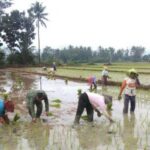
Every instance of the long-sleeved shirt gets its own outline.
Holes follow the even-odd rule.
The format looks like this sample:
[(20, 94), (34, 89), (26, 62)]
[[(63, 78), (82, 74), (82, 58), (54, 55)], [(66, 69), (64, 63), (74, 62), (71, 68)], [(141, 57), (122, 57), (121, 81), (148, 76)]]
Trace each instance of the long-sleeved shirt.
[(102, 72), (102, 76), (107, 76), (108, 78), (108, 74), (109, 74), (107, 70), (103, 70)]
[(121, 93), (120, 91), (121, 94), (124, 89), (124, 94), (131, 96), (135, 96), (136, 94), (136, 87), (140, 85), (140, 83), (138, 79), (137, 77), (137, 79), (133, 79), (129, 77), (126, 77), (122, 83), (121, 89)]
[(104, 96), (94, 93), (88, 92), (86, 92), (88, 96), (89, 100), (89, 101), (93, 107), (95, 109), (103, 111), (106, 109), (106, 105), (104, 100)]
[(106, 107), (105, 100), (104, 96), (94, 93), (88, 92), (86, 92), (87, 95), (90, 103), (93, 107), (93, 108), (101, 113), (107, 118), (111, 121), (113, 121), (109, 114), (108, 114), (106, 109), (108, 109)]
[(33, 118), (36, 116), (35, 113), (34, 106), (36, 102), (36, 98), (38, 95), (38, 93), (43, 93), (43, 99), (45, 103), (45, 111), (48, 112), (49, 110), (49, 104), (48, 100), (47, 95), (43, 90), (30, 90), (27, 95), (26, 97), (27, 107), (30, 108), (31, 114)]
[(1, 98), (0, 101), (0, 117), (2, 117), (5, 113), (5, 107), (4, 102)]

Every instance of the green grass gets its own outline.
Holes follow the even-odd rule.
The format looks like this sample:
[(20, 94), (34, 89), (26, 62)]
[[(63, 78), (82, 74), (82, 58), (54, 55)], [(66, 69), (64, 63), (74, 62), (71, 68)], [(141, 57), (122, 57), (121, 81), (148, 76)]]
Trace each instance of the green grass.
[(59, 99), (55, 99), (53, 100), (52, 101), (52, 102), (59, 103), (61, 103), (61, 100)]

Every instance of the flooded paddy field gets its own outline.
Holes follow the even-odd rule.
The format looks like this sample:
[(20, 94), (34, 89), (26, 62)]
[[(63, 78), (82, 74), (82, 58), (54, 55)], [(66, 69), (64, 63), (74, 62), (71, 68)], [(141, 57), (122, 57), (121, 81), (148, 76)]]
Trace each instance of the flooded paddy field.
[[(93, 67), (91, 70), (86, 70), (86, 68), (82, 69), (80, 67), (76, 67), (68, 69), (62, 67), (58, 68), (58, 69), (56, 73), (56, 75), (60, 76), (64, 76), (69, 77), (77, 78), (81, 77), (86, 79), (90, 76), (95, 76), (99, 81), (101, 78), (101, 73), (102, 71), (97, 69), (97, 71), (93, 70), (92, 71)], [(127, 71), (125, 72), (114, 72), (110, 70), (109, 71), (109, 76), (112, 78), (110, 79), (109, 80), (109, 81), (122, 82), (123, 80), (126, 76), (126, 72), (127, 72), (128, 69), (127, 69), (123, 71)], [(150, 75), (148, 72), (147, 74), (139, 73), (139, 79), (142, 85), (150, 85), (150, 81), (149, 79)], [(42, 68), (38, 68), (32, 67), (34, 68), (26, 68), (20, 69), (22, 68), (17, 68), (17, 70), (24, 71), (32, 72), (43, 73), (47, 74), (47, 71), (43, 71)], [(148, 70), (150, 70), (144, 68), (144, 72)], [(67, 68), (69, 68), (68, 66)], [(89, 69), (88, 67), (87, 69)], [(14, 68), (13, 70), (15, 70)], [(118, 70), (117, 68), (116, 70)]]
[[(122, 114), (123, 104), (123, 100), (119, 101), (118, 102), (117, 98), (119, 91), (119, 87), (112, 87), (103, 88), (99, 85), (97, 92), (100, 93), (105, 93), (109, 94), (113, 96), (113, 105), (112, 116), (116, 122), (111, 125), (108, 120), (102, 116), (99, 119), (95, 113), (94, 118), (94, 125), (89, 124), (85, 120), (81, 119), (79, 126), (73, 127), (73, 123), (76, 111), (78, 100), (78, 90), (81, 89), (83, 93), (84, 91), (88, 91), (89, 87), (86, 83), (79, 83), (70, 81), (69, 80), (67, 84), (64, 80), (57, 79), (55, 80), (51, 80), (44, 76), (35, 75), (22, 73), (14, 73), (8, 72), (4, 73), (0, 72), (0, 90), (4, 89), (8, 92), (10, 92), (11, 99), (15, 102), (16, 106), (16, 111), (22, 118), (17, 122), (8, 126), (0, 126), (0, 150), (69, 150), (136, 150), (150, 150), (150, 91), (137, 90), (137, 100), (135, 114), (129, 114), (125, 116)], [(50, 107), (50, 111), (52, 114), (52, 116), (46, 116), (42, 115), (40, 120), (36, 123), (31, 123), (31, 119), (27, 112), (26, 107), (24, 102), (26, 94), (29, 89), (41, 89), (45, 90), (48, 96)], [(59, 107), (55, 107), (53, 100), (60, 100)], [(83, 115), (86, 115), (85, 111)]]

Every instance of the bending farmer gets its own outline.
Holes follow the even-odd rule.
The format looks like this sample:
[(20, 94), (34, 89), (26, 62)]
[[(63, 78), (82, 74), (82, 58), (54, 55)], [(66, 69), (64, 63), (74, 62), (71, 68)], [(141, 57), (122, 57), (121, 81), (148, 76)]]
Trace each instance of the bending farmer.
[(78, 124), (81, 116), (84, 110), (85, 107), (87, 112), (88, 117), (88, 121), (90, 122), (94, 121), (93, 120), (94, 109), (97, 113), (97, 116), (100, 117), (102, 113), (106, 118), (107, 118), (111, 121), (109, 122), (113, 122), (112, 118), (110, 116), (107, 111), (107, 105), (112, 104), (112, 97), (107, 95), (101, 95), (94, 93), (88, 92), (84, 92), (86, 93), (82, 93), (79, 98), (77, 111), (76, 114), (74, 123), (77, 124)]
[(122, 83), (118, 97), (119, 101), (121, 98), (122, 93), (124, 90), (124, 105), (123, 112), (124, 114), (128, 113), (128, 108), (129, 102), (131, 103), (130, 112), (134, 112), (136, 103), (136, 86), (137, 88), (140, 84), (138, 77), (138, 74), (135, 69), (130, 69), (128, 72), (128, 77), (124, 79), (124, 81)]
[[(27, 104), (27, 108), (31, 117), (32, 117), (32, 121), (35, 122), (36, 120), (36, 118), (40, 118), (42, 111), (43, 106), (42, 104), (42, 100), (44, 100), (45, 104), (45, 107), (46, 115), (48, 115), (49, 109), (49, 104), (48, 99), (46, 93), (42, 90), (31, 90), (27, 93), (26, 100)], [(37, 107), (36, 112), (35, 111), (35, 106)]]
[(5, 100), (5, 101), (1, 99), (0, 100), (0, 122), (1, 124), (5, 123), (9, 124), (9, 119), (7, 115), (7, 112), (14, 112), (14, 106), (13, 102), (9, 100)]
[(90, 91), (95, 90), (93, 89), (97, 89), (96, 78), (95, 76), (90, 76), (88, 79), (88, 83), (90, 86)]

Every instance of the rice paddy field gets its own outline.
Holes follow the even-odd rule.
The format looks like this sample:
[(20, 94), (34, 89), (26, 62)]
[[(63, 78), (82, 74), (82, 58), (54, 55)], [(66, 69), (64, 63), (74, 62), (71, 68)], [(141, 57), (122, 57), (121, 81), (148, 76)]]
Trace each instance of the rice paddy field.
[[(150, 85), (150, 79), (149, 81), (150, 75), (150, 63), (118, 63), (114, 64), (107, 66), (109, 72), (109, 76), (112, 78), (108, 81), (122, 82), (125, 77), (128, 70), (133, 68), (136, 69), (139, 74), (139, 79), (142, 85)], [(61, 76), (72, 77), (76, 78), (80, 78), (81, 77), (86, 79), (90, 76), (94, 76), (98, 79), (97, 80), (101, 79), (101, 73), (103, 69), (104, 65), (105, 64), (97, 64), (93, 65), (81, 64), (83, 65), (73, 66), (66, 66), (58, 67), (57, 70), (56, 75)], [(47, 74), (47, 71), (43, 71), (42, 68), (38, 68), (38, 67), (36, 68), (25, 68), (21, 69), (21, 70), (33, 72), (38, 72)], [(48, 71), (50, 67), (47, 67), (47, 69)]]
[[(112, 117), (115, 121), (115, 123), (110, 124), (108, 120), (103, 116), (98, 118), (94, 113), (94, 120), (93, 124), (89, 124), (84, 118), (87, 112), (84, 112), (83, 116), (80, 120), (80, 125), (76, 126), (73, 126), (73, 122), (75, 117), (78, 101), (78, 91), (89, 91), (89, 86), (87, 83), (83, 83), (60, 79), (57, 78), (53, 79), (49, 78), (45, 75), (37, 75), (25, 72), (34, 72), (46, 74), (47, 72), (40, 68), (26, 68), (18, 69), (20, 68), (13, 69), (12, 68), (0, 70), (0, 89), (8, 93), (13, 101), (15, 102), (15, 112), (14, 114), (9, 114), (11, 121), (15, 113), (17, 113), (21, 118), (16, 122), (12, 122), (10, 125), (0, 126), (0, 150), (77, 150), (146, 150), (150, 150), (150, 90), (137, 90), (136, 103), (136, 109), (134, 114), (123, 115), (122, 111), (123, 107), (123, 99), (119, 100), (117, 99), (119, 91), (119, 86), (108, 86), (104, 88), (98, 85), (97, 93), (102, 94), (108, 94), (113, 96), (113, 105), (111, 113)], [(40, 120), (35, 123), (31, 123), (31, 118), (28, 113), (26, 108), (25, 101), (26, 93), (31, 89), (42, 89), (48, 94), (50, 112), (49, 116), (45, 116), (43, 111), (43, 113)], [(70, 76), (77, 77), (81, 76), (86, 78), (91, 75), (95, 75), (99, 78), (101, 78), (101, 72), (103, 65), (99, 64), (95, 65), (67, 66), (59, 67), (57, 69), (56, 74), (68, 77)], [(122, 81), (126, 75), (126, 71), (130, 68), (133, 68), (133, 64), (115, 64), (108, 67), (111, 76), (111, 80)], [(135, 64), (134, 67), (139, 73), (139, 77), (142, 84), (149, 85), (149, 64)]]

